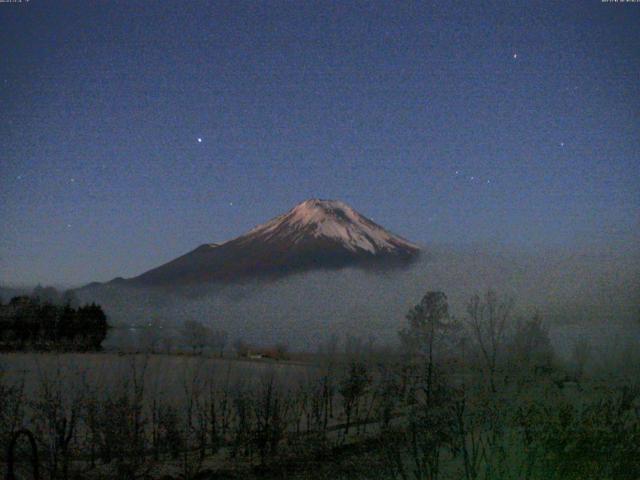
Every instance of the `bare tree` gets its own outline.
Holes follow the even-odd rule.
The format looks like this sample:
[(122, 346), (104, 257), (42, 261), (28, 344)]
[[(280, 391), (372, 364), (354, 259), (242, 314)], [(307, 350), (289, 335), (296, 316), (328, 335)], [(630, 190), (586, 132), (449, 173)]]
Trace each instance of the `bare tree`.
[(472, 297), (467, 306), (467, 323), (470, 328), (472, 336), (478, 346), (487, 376), (491, 392), (496, 392), (496, 383), (495, 378), (497, 365), (504, 348), (507, 325), (513, 311), (513, 301), (507, 298), (501, 299), (494, 290), (488, 290), (483, 299), (477, 294)]
[(361, 397), (366, 393), (367, 389), (370, 384), (372, 379), (368, 369), (364, 363), (357, 361), (352, 361), (349, 365), (348, 370), (345, 376), (339, 384), (338, 390), (342, 397), (343, 401), (343, 408), (346, 418), (344, 434), (347, 435), (350, 428), (354, 411), (357, 417)]
[(65, 479), (69, 478), (69, 469), (74, 447), (74, 442), (82, 413), (83, 399), (83, 391), (78, 384), (84, 383), (84, 377), (77, 383), (69, 383), (66, 373), (58, 364), (53, 374), (43, 368), (39, 368), (39, 386), (38, 393), (31, 404), (33, 414), (32, 421), (36, 437), (40, 439), (44, 452), (45, 463), (50, 477)]
[[(138, 355), (128, 358), (127, 370), (118, 378), (118, 383), (103, 391), (95, 391), (85, 404), (85, 422), (87, 426), (91, 448), (90, 453), (93, 464), (94, 449), (104, 465), (109, 464), (113, 470), (113, 475), (118, 478), (127, 479), (142, 478), (152, 467), (152, 460), (146, 456), (147, 444), (147, 434), (146, 429), (150, 420), (145, 413), (144, 403), (145, 383), (148, 361), (148, 357), (144, 356), (140, 362)], [(151, 440), (154, 441), (152, 430)]]
[(182, 333), (183, 339), (187, 346), (191, 348), (193, 354), (201, 353), (205, 346), (210, 343), (212, 334), (211, 329), (201, 323), (201, 322), (190, 320), (184, 322), (182, 329)]
[(148, 327), (144, 329), (144, 334), (141, 335), (139, 342), (139, 347), (142, 352), (147, 353), (156, 353), (162, 339), (159, 334), (158, 330), (154, 327)]
[(288, 426), (289, 414), (291, 410), (292, 397), (277, 380), (273, 372), (267, 372), (260, 380), (252, 402), (253, 414), (255, 421), (255, 429), (253, 433), (253, 440), (259, 452), (261, 463), (265, 464), (268, 457), (272, 457), (277, 454), (279, 445)]
[(480, 474), (481, 463), (485, 454), (485, 443), (483, 439), (482, 426), (484, 422), (481, 409), (475, 408), (469, 405), (470, 401), (465, 386), (457, 391), (453, 399), (452, 415), (451, 442), (454, 451), (462, 454), (462, 458), (465, 478), (465, 480), (474, 480), (478, 478)]
[(181, 434), (184, 444), (179, 456), (180, 464), (183, 478), (192, 479), (201, 469), (206, 451), (207, 439), (210, 433), (209, 424), (209, 411), (204, 393), (205, 382), (202, 377), (204, 364), (201, 360), (194, 365), (186, 364), (182, 374), (183, 397), (181, 421)]
[(285, 343), (280, 343), (275, 346), (276, 355), (278, 360), (285, 360), (289, 358), (289, 348), (287, 344)]
[(521, 366), (529, 370), (533, 367), (537, 369), (541, 368), (545, 369), (550, 367), (554, 356), (553, 348), (550, 341), (548, 328), (544, 323), (540, 314), (537, 312), (529, 319), (524, 321), (518, 322), (510, 342), (510, 347), (512, 358)]
[(576, 380), (579, 382), (582, 378), (584, 374), (585, 367), (591, 357), (592, 349), (590, 342), (587, 339), (581, 338), (577, 340), (573, 345), (571, 353), (572, 359), (574, 361), (576, 370), (575, 372)]
[(226, 347), (228, 340), (228, 333), (224, 330), (218, 329), (220, 330), (214, 330), (211, 334), (210, 341), (212, 349), (217, 353), (221, 359), (224, 355), (224, 351)]
[(460, 324), (450, 316), (446, 295), (442, 292), (430, 291), (425, 294), (420, 302), (409, 311), (406, 317), (409, 325), (398, 333), (405, 350), (415, 362), (426, 367), (426, 384), (424, 388), (428, 403), (430, 403), (433, 391), (436, 366), (442, 362), (443, 358), (455, 343), (460, 332)]
[(24, 389), (24, 377), (18, 382), (9, 383), (5, 381), (3, 377), (3, 372), (0, 368), (0, 451), (3, 455), (10, 443), (14, 435), (22, 426), (24, 415), (25, 400)]
[(239, 338), (234, 341), (234, 348), (236, 352), (236, 354), (240, 357), (245, 357), (248, 355), (249, 351), (249, 347), (245, 341)]

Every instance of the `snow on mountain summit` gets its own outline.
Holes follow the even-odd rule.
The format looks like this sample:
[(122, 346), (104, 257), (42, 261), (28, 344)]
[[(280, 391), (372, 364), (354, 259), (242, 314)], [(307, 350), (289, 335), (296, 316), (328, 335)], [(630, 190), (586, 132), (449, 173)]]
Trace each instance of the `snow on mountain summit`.
[(177, 285), (210, 282), (233, 282), (260, 277), (276, 277), (312, 269), (335, 269), (350, 266), (388, 268), (405, 265), (413, 261), (420, 253), (419, 247), (391, 233), (340, 201), (312, 199), (302, 202), (287, 212), (254, 228), (244, 235), (220, 244), (204, 244), (192, 251), (130, 280), (134, 283), (152, 285)]
[(346, 248), (353, 251), (360, 249), (374, 254), (381, 251), (390, 251), (399, 247), (418, 250), (418, 246), (390, 233), (372, 221), (360, 214), (348, 205), (340, 201), (330, 200), (311, 199), (300, 203), (288, 212), (252, 229), (246, 236), (285, 239), (297, 244), (308, 235), (314, 238), (325, 237), (339, 242)]

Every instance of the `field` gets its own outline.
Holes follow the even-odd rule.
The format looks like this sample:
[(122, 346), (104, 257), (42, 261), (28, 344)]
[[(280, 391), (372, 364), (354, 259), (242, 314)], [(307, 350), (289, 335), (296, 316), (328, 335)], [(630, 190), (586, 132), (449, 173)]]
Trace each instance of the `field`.
[(0, 355), (0, 444), (3, 474), (8, 478), (44, 478), (52, 480), (89, 479), (273, 479), (288, 478), (333, 479), (496, 480), (509, 479), (546, 480), (637, 480), (640, 476), (640, 352), (635, 327), (629, 325), (626, 341), (608, 350), (586, 338), (575, 340), (567, 355), (557, 355), (548, 328), (537, 313), (525, 320), (514, 320), (510, 300), (490, 291), (484, 296), (472, 296), (464, 322), (449, 315), (443, 292), (429, 292), (408, 313), (396, 349), (348, 336), (341, 349), (336, 341), (325, 342), (315, 354), (288, 353), (289, 360), (256, 359), (239, 357), (217, 358), (195, 348), (162, 354), (113, 351), (94, 353), (7, 353)]
[(112, 390), (125, 378), (135, 373), (145, 379), (144, 391), (154, 391), (166, 399), (178, 401), (186, 384), (213, 382), (220, 384), (225, 381), (231, 386), (249, 385), (268, 375), (275, 378), (284, 377), (293, 382), (301, 380), (314, 366), (295, 362), (281, 362), (232, 358), (228, 359), (186, 355), (95, 353), (68, 353), (53, 354), (7, 353), (0, 355), (0, 370), (4, 372), (5, 380), (15, 384), (24, 382), (25, 394), (34, 396), (45, 381), (60, 381), (67, 387), (82, 385), (88, 388), (97, 388)]
[[(252, 467), (265, 464), (266, 457), (278, 448), (273, 443), (294, 443), (304, 434), (311, 436), (321, 429), (329, 442), (341, 445), (352, 442), (351, 436), (377, 423), (370, 418), (350, 419), (352, 432), (344, 431), (344, 407), (332, 398), (331, 412), (318, 403), (312, 408), (317, 387), (336, 366), (321, 362), (311, 362), (212, 358), (203, 356), (100, 353), (9, 353), (0, 355), (1, 384), (6, 402), (1, 410), (6, 447), (8, 430), (18, 430), (12, 422), (17, 422), (40, 438), (52, 435), (55, 454), (68, 458), (47, 466), (51, 478), (66, 478), (67, 471), (83, 472), (89, 478), (110, 478), (114, 475), (146, 475), (155, 478), (172, 474), (176, 477), (192, 477), (194, 472), (223, 470), (242, 479)], [(250, 437), (259, 423), (265, 437), (262, 442)], [(28, 451), (17, 466), (30, 473)], [(69, 435), (70, 448), (55, 444), (64, 435)], [(133, 461), (146, 455), (153, 458), (149, 461)], [(120, 451), (113, 443), (127, 446)], [(335, 395), (335, 386), (331, 385), (331, 397)]]

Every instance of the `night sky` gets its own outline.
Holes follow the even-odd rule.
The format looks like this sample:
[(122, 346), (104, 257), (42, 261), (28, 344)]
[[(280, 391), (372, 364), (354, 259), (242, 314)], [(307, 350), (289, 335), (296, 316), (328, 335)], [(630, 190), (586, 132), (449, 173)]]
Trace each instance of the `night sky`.
[(205, 243), (227, 240), (311, 197), (339, 199), (398, 234), (418, 243), (484, 243), (525, 249), (586, 247), (623, 249), (640, 242), (640, 3), (603, 3), (599, 0), (502, 2), (437, 1), (402, 5), (398, 2), (341, 2), (57, 1), (35, 0), (0, 4), (0, 284), (75, 284), (135, 275)]

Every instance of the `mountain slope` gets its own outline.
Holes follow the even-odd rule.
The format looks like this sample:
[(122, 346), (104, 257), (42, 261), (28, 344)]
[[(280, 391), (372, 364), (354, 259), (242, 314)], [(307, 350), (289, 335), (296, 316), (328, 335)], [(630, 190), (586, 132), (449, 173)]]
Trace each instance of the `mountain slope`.
[(419, 247), (389, 232), (342, 202), (337, 201), (312, 199), (301, 203), (288, 212), (254, 228), (246, 234), (235, 239), (218, 245), (205, 244), (178, 258), (127, 281), (141, 285), (178, 285), (211, 282), (231, 282), (260, 277), (271, 277), (312, 269), (332, 269), (355, 265), (365, 267), (383, 268), (405, 265), (415, 259), (420, 253)]

